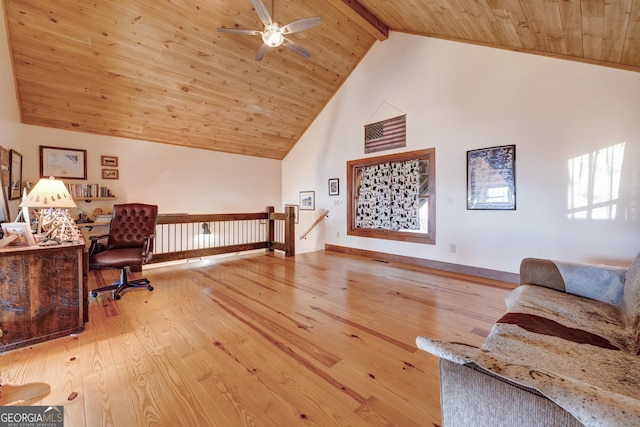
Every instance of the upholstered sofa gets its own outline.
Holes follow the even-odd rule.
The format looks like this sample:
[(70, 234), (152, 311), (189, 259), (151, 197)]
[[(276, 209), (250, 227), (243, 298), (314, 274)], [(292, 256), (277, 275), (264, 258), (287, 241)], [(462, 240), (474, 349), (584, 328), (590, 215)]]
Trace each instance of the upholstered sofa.
[(496, 323), (480, 348), (458, 343), (436, 340), (421, 336), (415, 340), (419, 348), (440, 357), (441, 402), (443, 426), (448, 427), (475, 426), (640, 426), (640, 253), (628, 268), (562, 262), (532, 258), (523, 259), (520, 268), (520, 285), (506, 296), (507, 312)]

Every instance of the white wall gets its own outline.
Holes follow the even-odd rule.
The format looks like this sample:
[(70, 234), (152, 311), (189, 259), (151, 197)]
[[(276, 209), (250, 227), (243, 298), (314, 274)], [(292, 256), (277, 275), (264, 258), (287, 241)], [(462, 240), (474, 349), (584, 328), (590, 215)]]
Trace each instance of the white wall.
[[(322, 249), (325, 243), (517, 273), (521, 258), (531, 256), (586, 262), (628, 263), (640, 249), (640, 74), (603, 67), (392, 32), (389, 40), (375, 45), (283, 162), (283, 203), (297, 203), (298, 191), (316, 190), (316, 209), (330, 209), (330, 216), (296, 247), (298, 253)], [(407, 113), (407, 148), (372, 155), (436, 147), (437, 245), (423, 245), (346, 236), (346, 161), (365, 157), (363, 149), (363, 125), (401, 114)], [(624, 142), (624, 161), (616, 217), (604, 220), (568, 219), (569, 160), (579, 156), (588, 155)], [(466, 206), (466, 150), (516, 143), (516, 175), (517, 211), (467, 211)], [(340, 196), (328, 197), (327, 179), (340, 177)], [(305, 231), (317, 212), (302, 211), (298, 233)], [(456, 253), (448, 252), (451, 243), (458, 245)]]
[[(21, 124), (19, 132), (25, 164), (23, 176), (25, 180), (37, 181), (39, 177), (39, 145), (87, 149), (87, 182), (108, 186), (117, 197), (116, 203), (138, 202), (157, 204), (161, 213), (226, 213), (263, 211), (266, 205), (274, 205), (282, 212), (280, 188), (281, 178), (281, 161), (243, 156), (128, 139), (94, 135)], [(100, 155), (118, 156), (119, 180), (101, 180)], [(109, 208), (109, 203), (96, 202), (86, 203), (80, 200), (79, 207), (91, 213), (95, 207)], [(65, 182), (85, 182), (75, 180)]]
[[(21, 124), (16, 97), (3, 13), (4, 9), (0, 8), (0, 91), (0, 145), (20, 152), (23, 156), (23, 180), (35, 182), (39, 179), (39, 145), (87, 149), (88, 181), (68, 180), (74, 182), (98, 183), (110, 187), (117, 197), (116, 203), (141, 202), (158, 204), (161, 213), (226, 213), (263, 211), (266, 205), (274, 205), (277, 211), (282, 211), (281, 194), (281, 161), (249, 157), (113, 137), (88, 134)], [(101, 180), (100, 155), (118, 156), (119, 160), (118, 168), (120, 176), (119, 180)], [(95, 207), (110, 208), (111, 203), (94, 202), (89, 203), (79, 202), (79, 207), (91, 213)], [(9, 202), (12, 218), (17, 214), (19, 200)]]

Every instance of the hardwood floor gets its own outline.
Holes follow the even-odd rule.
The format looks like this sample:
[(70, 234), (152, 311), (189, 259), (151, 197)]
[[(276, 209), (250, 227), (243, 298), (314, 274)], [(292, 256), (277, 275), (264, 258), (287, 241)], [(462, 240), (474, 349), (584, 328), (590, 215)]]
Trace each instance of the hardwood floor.
[[(431, 270), (388, 263), (332, 252), (313, 252), (286, 259), (278, 255), (251, 255), (144, 270), (143, 275), (150, 279), (156, 290), (135, 289), (127, 291), (119, 301), (113, 301), (107, 293), (90, 300), (90, 321), (82, 333), (0, 355), (0, 371), (3, 387), (34, 382), (50, 384), (51, 394), (27, 404), (64, 406), (65, 426), (377, 426), (427, 426), (440, 424), (437, 359), (414, 346), (417, 334), (479, 345), (492, 325), (504, 312), (503, 296), (513, 288), (512, 284), (460, 276), (436, 274)], [(117, 271), (90, 272), (90, 289), (117, 278)], [(74, 391), (78, 397), (67, 400)]]

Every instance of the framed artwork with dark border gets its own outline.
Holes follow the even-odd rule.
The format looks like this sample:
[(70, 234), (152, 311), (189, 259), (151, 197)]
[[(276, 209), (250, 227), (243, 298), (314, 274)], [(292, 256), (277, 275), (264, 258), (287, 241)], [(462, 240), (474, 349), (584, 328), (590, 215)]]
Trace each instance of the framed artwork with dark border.
[(299, 194), (299, 202), (300, 210), (315, 210), (315, 191), (300, 191)]
[(114, 156), (110, 156), (102, 155), (101, 158), (101, 166), (110, 167), (118, 167), (118, 157)]
[(11, 200), (19, 199), (22, 195), (22, 155), (18, 152), (12, 149), (11, 149), (9, 153), (9, 182), (8, 199)]
[(467, 210), (516, 210), (515, 157), (515, 145), (505, 145), (467, 151)]
[(339, 178), (332, 178), (328, 180), (328, 192), (329, 196), (335, 196), (339, 195)]
[(40, 178), (46, 178), (52, 176), (61, 179), (87, 179), (87, 150), (81, 149), (73, 149), (57, 147), (40, 146)]

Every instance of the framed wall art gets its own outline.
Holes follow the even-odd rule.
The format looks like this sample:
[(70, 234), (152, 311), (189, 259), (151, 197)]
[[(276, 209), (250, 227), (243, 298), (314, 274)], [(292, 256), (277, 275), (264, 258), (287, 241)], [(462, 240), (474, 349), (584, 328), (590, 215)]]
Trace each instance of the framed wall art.
[(9, 166), (9, 151), (7, 148), (0, 146), (0, 165), (3, 166)]
[(505, 145), (467, 151), (467, 210), (516, 210), (515, 162), (515, 145)]
[(87, 179), (87, 167), (86, 163), (87, 155), (87, 150), (79, 149), (72, 149), (56, 147), (40, 146), (40, 177), (43, 178), (53, 176), (60, 179)]
[(300, 191), (299, 194), (299, 202), (300, 210), (315, 210), (315, 191)]
[(9, 200), (13, 200), (18, 199), (22, 196), (22, 155), (15, 150), (11, 149), (9, 153), (9, 185), (8, 196)]
[(339, 178), (333, 178), (328, 180), (328, 190), (329, 196), (335, 196), (339, 195)]
[(119, 170), (117, 169), (102, 169), (102, 178), (105, 179), (119, 179)]
[(110, 156), (102, 155), (101, 158), (101, 166), (110, 167), (118, 167), (118, 157), (114, 156)]

